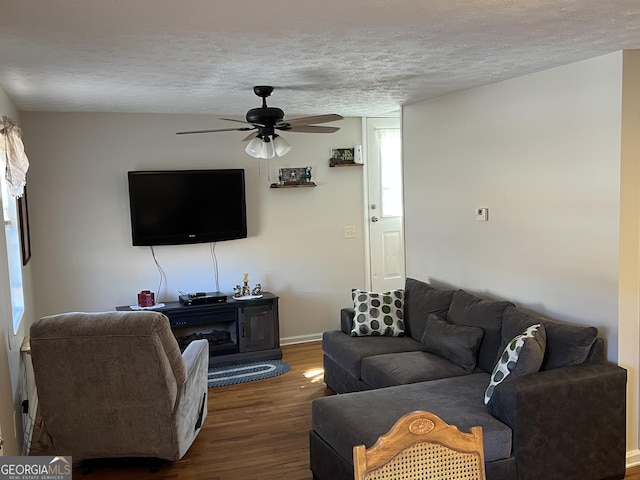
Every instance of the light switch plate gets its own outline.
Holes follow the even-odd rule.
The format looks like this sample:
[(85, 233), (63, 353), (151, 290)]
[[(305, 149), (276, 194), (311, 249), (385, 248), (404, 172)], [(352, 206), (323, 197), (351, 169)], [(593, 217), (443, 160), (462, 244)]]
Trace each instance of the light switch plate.
[(344, 229), (344, 238), (347, 239), (351, 239), (356, 238), (356, 227), (354, 226), (345, 226)]

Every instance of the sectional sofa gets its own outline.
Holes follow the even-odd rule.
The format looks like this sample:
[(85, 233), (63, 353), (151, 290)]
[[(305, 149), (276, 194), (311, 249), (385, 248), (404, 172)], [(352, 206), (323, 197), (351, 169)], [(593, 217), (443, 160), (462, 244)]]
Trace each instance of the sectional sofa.
[(382, 296), (360, 291), (354, 291), (354, 307), (341, 310), (341, 329), (324, 332), (323, 339), (325, 382), (337, 395), (313, 400), (310, 436), (310, 466), (315, 480), (349, 480), (353, 479), (352, 448), (359, 444), (370, 446), (404, 414), (417, 410), (429, 410), (465, 432), (477, 424), (483, 428), (487, 479), (491, 480), (622, 479), (625, 472), (626, 370), (606, 361), (605, 345), (596, 328), (559, 322), (533, 315), (518, 308), (511, 302), (484, 299), (462, 290), (436, 288), (425, 282), (408, 278), (405, 288)]

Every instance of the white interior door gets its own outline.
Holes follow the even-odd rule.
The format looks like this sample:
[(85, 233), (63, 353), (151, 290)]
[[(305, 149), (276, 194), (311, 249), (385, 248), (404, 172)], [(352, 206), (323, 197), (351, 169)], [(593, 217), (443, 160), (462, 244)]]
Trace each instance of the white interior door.
[(371, 290), (380, 292), (404, 287), (405, 279), (405, 263), (403, 209), (402, 158), (400, 120), (397, 116), (393, 118), (366, 118), (368, 203), (367, 207), (369, 240), (369, 265)]

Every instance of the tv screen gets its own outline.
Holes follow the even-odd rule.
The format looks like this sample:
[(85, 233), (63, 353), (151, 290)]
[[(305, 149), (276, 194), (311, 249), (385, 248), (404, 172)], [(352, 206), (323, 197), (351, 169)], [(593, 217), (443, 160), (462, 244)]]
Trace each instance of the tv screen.
[(246, 238), (247, 232), (244, 169), (219, 169), (215, 170), (145, 171), (128, 171), (132, 240), (134, 246), (168, 245), (203, 243)]

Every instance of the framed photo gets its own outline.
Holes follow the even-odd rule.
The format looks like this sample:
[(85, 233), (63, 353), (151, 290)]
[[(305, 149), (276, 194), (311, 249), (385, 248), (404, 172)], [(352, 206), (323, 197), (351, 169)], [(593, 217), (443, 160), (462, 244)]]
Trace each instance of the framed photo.
[(332, 148), (331, 151), (330, 165), (346, 164), (350, 164), (354, 163), (354, 148)]
[(280, 168), (278, 177), (280, 183), (286, 185), (305, 184), (311, 182), (311, 167), (297, 167), (293, 168)]
[(27, 192), (25, 187), (23, 196), (18, 199), (17, 203), (19, 219), (19, 227), (21, 243), (22, 263), (23, 266), (27, 265), (31, 257), (30, 231), (29, 222), (28, 211)]

